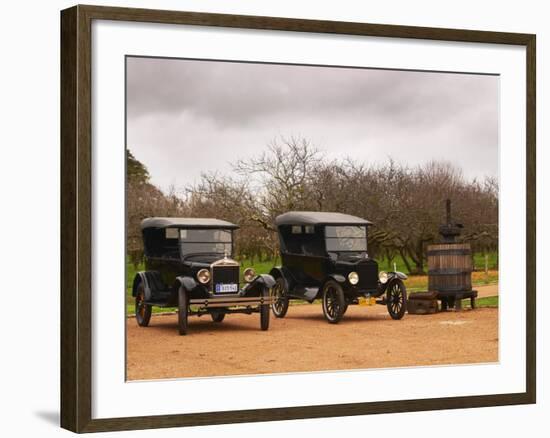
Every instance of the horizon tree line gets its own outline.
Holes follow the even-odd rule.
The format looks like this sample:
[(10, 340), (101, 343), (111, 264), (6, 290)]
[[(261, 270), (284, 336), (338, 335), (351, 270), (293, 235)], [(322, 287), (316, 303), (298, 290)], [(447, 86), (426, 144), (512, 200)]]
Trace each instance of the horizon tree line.
[(426, 245), (439, 241), (438, 226), (445, 221), (445, 199), (452, 199), (453, 219), (465, 226), (460, 240), (471, 243), (474, 252), (487, 253), (498, 249), (498, 183), (496, 178), (466, 180), (459, 168), (448, 162), (434, 161), (418, 166), (410, 167), (389, 159), (384, 163), (359, 163), (350, 158), (330, 160), (305, 138), (281, 137), (270, 142), (262, 153), (232, 163), (233, 175), (223, 175), (213, 172), (203, 173), (197, 183), (185, 187), (183, 193), (177, 194), (173, 187), (165, 193), (153, 184), (148, 169), (127, 150), (127, 250), (129, 258), (136, 264), (141, 260), (143, 253), (139, 223), (143, 218), (153, 216), (215, 217), (238, 224), (241, 228), (236, 235), (236, 257), (240, 259), (273, 260), (278, 255), (278, 239), (273, 223), (276, 215), (293, 210), (335, 211), (363, 217), (375, 223), (369, 230), (369, 254), (375, 258), (384, 258), (391, 262), (400, 256), (410, 274), (423, 273), (426, 260)]

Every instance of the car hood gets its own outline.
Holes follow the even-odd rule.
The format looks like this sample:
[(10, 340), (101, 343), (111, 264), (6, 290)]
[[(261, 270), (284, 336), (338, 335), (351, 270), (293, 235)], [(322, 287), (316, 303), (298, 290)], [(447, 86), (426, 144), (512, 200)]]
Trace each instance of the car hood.
[(191, 267), (204, 268), (209, 267), (213, 263), (224, 258), (222, 255), (216, 254), (198, 254), (196, 255), (191, 255), (184, 259), (183, 263)]
[(373, 259), (368, 258), (364, 258), (356, 259), (351, 258), (349, 259), (339, 259), (334, 262), (338, 266), (342, 266), (342, 267), (346, 266), (351, 267), (360, 265), (365, 264), (369, 264), (373, 263)]

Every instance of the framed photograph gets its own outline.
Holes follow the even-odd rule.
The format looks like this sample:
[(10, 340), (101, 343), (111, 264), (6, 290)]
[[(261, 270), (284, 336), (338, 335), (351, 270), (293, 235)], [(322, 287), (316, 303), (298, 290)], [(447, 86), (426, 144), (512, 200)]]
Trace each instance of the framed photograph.
[(76, 6), (61, 12), (61, 426), (77, 433), (535, 403), (536, 370), (535, 171), (535, 35), (359, 23), (87, 6)]

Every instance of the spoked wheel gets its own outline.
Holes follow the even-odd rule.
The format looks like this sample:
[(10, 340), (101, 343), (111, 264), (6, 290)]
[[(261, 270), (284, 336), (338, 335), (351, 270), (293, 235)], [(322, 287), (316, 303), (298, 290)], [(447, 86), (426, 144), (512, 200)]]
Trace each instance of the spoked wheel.
[[(269, 326), (270, 316), (270, 308), (269, 304), (263, 304), (259, 306), (260, 308), (260, 322), (261, 330), (264, 331), (268, 330)], [(269, 299), (269, 289), (265, 288), (263, 292), (262, 291), (262, 295), (266, 300)]]
[(286, 285), (286, 281), (282, 277), (278, 277), (276, 282), (272, 289), (272, 295), (273, 301), (271, 305), (272, 310), (274, 315), (278, 318), (283, 318), (286, 314), (288, 310), (289, 302)]
[(180, 335), (186, 335), (188, 327), (188, 300), (187, 293), (183, 286), (180, 286), (178, 294), (178, 327)]
[(386, 298), (388, 311), (392, 319), (399, 320), (404, 316), (406, 310), (407, 304), (406, 288), (403, 282), (398, 279), (394, 279), (388, 286), (386, 293)]
[(224, 319), (225, 317), (225, 313), (218, 311), (214, 311), (210, 314), (212, 319), (212, 320), (217, 323), (221, 323)]
[(135, 300), (135, 313), (137, 322), (139, 326), (143, 327), (147, 327), (149, 324), (152, 312), (152, 306), (145, 303), (145, 291), (143, 283), (140, 283), (138, 286), (136, 295)]
[(336, 282), (330, 279), (323, 288), (323, 298), (322, 302), (324, 315), (327, 321), (334, 324), (340, 321), (346, 309), (346, 304), (344, 294), (341, 286)]

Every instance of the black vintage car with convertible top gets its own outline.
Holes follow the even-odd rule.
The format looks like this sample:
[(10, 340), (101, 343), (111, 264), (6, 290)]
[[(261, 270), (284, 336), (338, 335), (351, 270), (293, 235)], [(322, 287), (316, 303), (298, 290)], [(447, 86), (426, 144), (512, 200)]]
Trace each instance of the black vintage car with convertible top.
[(260, 328), (267, 331), (269, 324), (270, 289), (275, 283), (271, 275), (256, 275), (253, 268), (247, 268), (243, 273), (244, 285), (240, 281), (240, 264), (231, 258), (233, 253), (233, 234), (239, 226), (222, 220), (215, 219), (155, 217), (144, 219), (141, 224), (144, 247), (146, 270), (137, 273), (134, 279), (132, 291), (135, 301), (136, 320), (139, 326), (149, 326), (153, 306), (166, 307), (178, 307), (178, 324), (180, 336), (188, 332), (188, 316), (209, 314), (214, 322), (219, 323), (230, 313), (260, 313)]
[(403, 281), (408, 277), (402, 272), (378, 272), (378, 263), (369, 256), (367, 250), (367, 231), (372, 222), (358, 217), (340, 213), (324, 212), (294, 211), (277, 216), (275, 222), (279, 236), (282, 265), (273, 269), (270, 273), (275, 279), (276, 283), (272, 290), (272, 310), (275, 316), (281, 318), (287, 314), (290, 299), (304, 300), (311, 303), (317, 299), (322, 299), (323, 314), (329, 323), (339, 323), (350, 304), (368, 305), (379, 304), (386, 305), (391, 318), (400, 319), (405, 315), (407, 300), (406, 289)]

